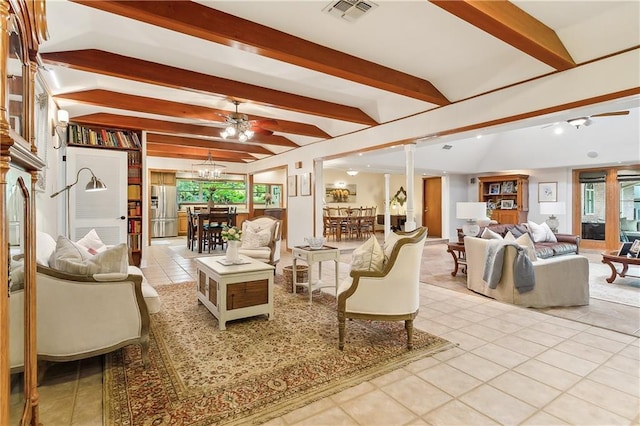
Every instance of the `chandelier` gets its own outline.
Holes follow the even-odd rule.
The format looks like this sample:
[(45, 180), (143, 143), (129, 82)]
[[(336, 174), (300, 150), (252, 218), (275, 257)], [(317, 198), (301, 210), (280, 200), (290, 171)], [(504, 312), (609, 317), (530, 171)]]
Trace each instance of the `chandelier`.
[(227, 126), (221, 133), (222, 138), (226, 139), (230, 137), (237, 137), (240, 142), (244, 142), (252, 138), (254, 134), (253, 130), (251, 130), (251, 123), (249, 120), (247, 115), (238, 113), (238, 109), (239, 101), (233, 101), (235, 108), (235, 112), (226, 116)]
[(192, 169), (194, 170), (194, 174), (197, 173), (198, 177), (204, 179), (211, 179), (216, 180), (224, 178), (225, 174), (226, 166), (221, 165), (214, 163), (213, 159), (211, 155), (211, 151), (209, 151), (207, 158), (204, 162), (200, 163), (192, 164)]

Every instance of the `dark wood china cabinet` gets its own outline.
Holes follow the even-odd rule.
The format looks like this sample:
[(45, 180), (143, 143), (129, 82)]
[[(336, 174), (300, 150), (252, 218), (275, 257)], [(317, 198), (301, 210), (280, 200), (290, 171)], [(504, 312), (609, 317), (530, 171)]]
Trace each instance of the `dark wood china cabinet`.
[[(3, 290), (0, 299), (0, 398), (0, 425), (27, 424), (39, 424), (38, 410), (35, 307), (36, 303), (35, 285), (36, 255), (35, 199), (34, 194), (38, 173), (45, 163), (39, 158), (34, 128), (35, 116), (34, 97), (38, 47), (46, 38), (45, 0), (0, 0), (0, 184), (0, 278)], [(22, 356), (21, 374), (11, 374), (10, 363), (12, 350)], [(10, 335), (10, 320), (25, 325), (19, 329), (23, 334)], [(17, 318), (9, 314), (13, 303), (21, 303)]]

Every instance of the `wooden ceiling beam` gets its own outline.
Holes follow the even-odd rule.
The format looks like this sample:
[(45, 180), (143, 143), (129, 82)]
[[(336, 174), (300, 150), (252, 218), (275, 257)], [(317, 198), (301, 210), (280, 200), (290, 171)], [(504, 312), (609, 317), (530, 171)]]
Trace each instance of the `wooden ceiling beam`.
[[(151, 119), (104, 113), (95, 113), (71, 118), (71, 121), (83, 124), (87, 124), (118, 128), (137, 130), (145, 130), (155, 132), (211, 137), (223, 141), (225, 140), (220, 137), (220, 129), (215, 127), (174, 122), (168, 121)], [(266, 135), (257, 133), (251, 138), (251, 143), (255, 143), (296, 148), (300, 147), (296, 143), (282, 136), (276, 135)]]
[(268, 27), (194, 2), (176, 1), (113, 1), (75, 0), (76, 3), (123, 16), (196, 37), (327, 74), (365, 85), (438, 105), (445, 105), (451, 103), (429, 81), (308, 41)]
[(429, 0), (434, 4), (454, 15), (475, 26), (559, 71), (570, 69), (577, 66), (555, 31), (513, 4), (506, 0), (479, 1), (475, 0)]
[(208, 149), (209, 148), (199, 148), (180, 146), (162, 144), (148, 143), (147, 146), (147, 151), (167, 153), (180, 153), (180, 154), (197, 156), (203, 160), (207, 159), (210, 152), (211, 154), (211, 159), (218, 161), (234, 161), (255, 160), (258, 158), (246, 153), (236, 153), (232, 152)]
[(182, 90), (224, 97), (231, 97), (238, 100), (262, 104), (268, 106), (328, 118), (371, 126), (378, 124), (375, 120), (357, 108), (297, 95), (187, 70), (95, 49), (45, 53), (40, 55), (44, 63), (89, 72)]
[[(206, 159), (206, 154), (204, 157), (199, 154), (187, 154), (180, 152), (167, 152), (152, 150), (147, 150), (147, 156), (157, 157), (172, 158), (192, 160), (202, 161), (202, 160)], [(216, 161), (221, 161), (239, 163), (247, 164), (249, 161), (242, 160), (236, 159), (219, 159)]]
[[(99, 89), (58, 94), (54, 98), (69, 100), (78, 103), (153, 114), (192, 119), (207, 120), (217, 122), (226, 122), (225, 116), (233, 112), (197, 105), (181, 103), (160, 99), (133, 95)], [(296, 122), (252, 115), (248, 115), (249, 120), (269, 120), (264, 123), (260, 123), (260, 127), (276, 132), (295, 134), (326, 139), (332, 136), (314, 125)]]
[(218, 142), (213, 140), (160, 134), (148, 133), (147, 136), (147, 143), (163, 144), (202, 148), (222, 150), (234, 152), (242, 152), (268, 155), (270, 156), (275, 153), (261, 146), (238, 142)]

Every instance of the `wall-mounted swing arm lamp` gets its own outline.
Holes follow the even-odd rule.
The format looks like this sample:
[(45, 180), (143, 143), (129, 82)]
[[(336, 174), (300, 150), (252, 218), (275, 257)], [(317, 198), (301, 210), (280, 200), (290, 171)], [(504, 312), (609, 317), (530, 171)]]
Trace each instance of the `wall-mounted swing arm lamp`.
[(69, 190), (78, 183), (79, 179), (80, 172), (84, 170), (88, 170), (92, 176), (90, 180), (85, 187), (85, 192), (92, 192), (103, 191), (107, 189), (107, 186), (98, 178), (95, 175), (91, 169), (87, 167), (82, 167), (77, 171), (76, 179), (73, 183), (66, 186), (62, 189), (56, 192), (49, 197), (53, 198), (64, 192), (67, 194), (66, 200), (67, 206), (65, 214), (66, 214), (66, 223), (67, 237), (70, 238), (70, 217), (69, 213), (70, 205), (70, 201), (68, 193)]
[(68, 126), (69, 122), (69, 115), (68, 111), (61, 109), (57, 110), (57, 122), (52, 120), (53, 121), (52, 126), (52, 136), (55, 136), (56, 132), (60, 141), (58, 147), (54, 146), (54, 149), (58, 149), (62, 146), (66, 136), (66, 130)]

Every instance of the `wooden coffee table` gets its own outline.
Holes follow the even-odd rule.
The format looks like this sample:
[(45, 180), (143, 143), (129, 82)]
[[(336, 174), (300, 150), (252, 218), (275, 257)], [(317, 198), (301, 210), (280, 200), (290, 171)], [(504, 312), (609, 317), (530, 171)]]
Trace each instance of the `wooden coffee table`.
[(225, 256), (204, 257), (196, 259), (196, 272), (197, 276), (196, 289), (198, 301), (204, 305), (218, 320), (220, 330), (225, 330), (227, 321), (259, 315), (266, 314), (269, 320), (273, 320), (273, 284), (274, 266), (241, 255), (240, 259), (245, 263), (227, 265), (223, 264)]
[[(627, 276), (640, 278), (640, 276), (636, 275), (631, 275), (627, 274), (628, 269), (630, 265), (635, 265), (640, 266), (640, 258), (631, 257), (623, 256), (618, 256), (617, 251), (613, 251), (608, 253), (602, 253), (602, 263), (609, 265), (611, 269), (612, 273), (610, 277), (605, 280), (609, 283), (612, 283), (616, 278), (617, 275), (621, 277), (627, 277)], [(622, 265), (622, 268), (619, 272), (613, 263), (618, 263)]]

